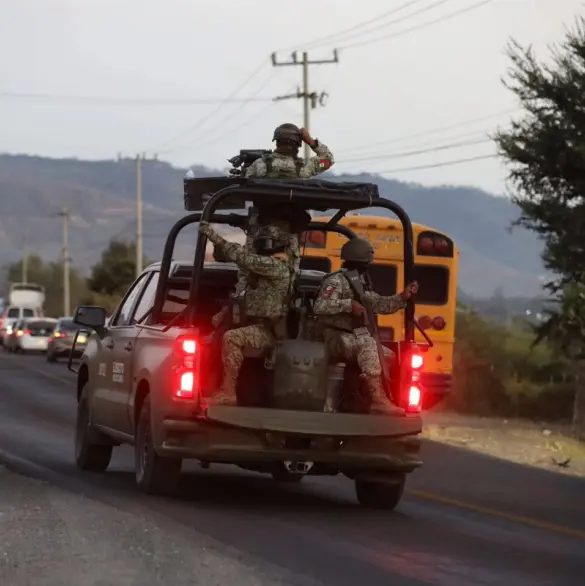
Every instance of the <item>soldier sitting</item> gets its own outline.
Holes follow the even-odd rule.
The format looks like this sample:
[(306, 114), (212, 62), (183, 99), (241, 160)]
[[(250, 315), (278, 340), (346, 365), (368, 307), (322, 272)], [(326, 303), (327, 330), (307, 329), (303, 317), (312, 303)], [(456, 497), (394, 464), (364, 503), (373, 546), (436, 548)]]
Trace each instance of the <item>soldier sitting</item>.
[[(417, 293), (419, 285), (415, 282), (409, 283), (402, 293), (391, 296), (382, 296), (368, 289), (368, 285), (363, 276), (369, 265), (373, 262), (374, 250), (369, 241), (357, 238), (346, 242), (341, 250), (341, 258), (344, 262), (342, 269), (325, 278), (313, 307), (314, 315), (319, 316), (319, 321), (324, 327), (324, 337), (333, 361), (357, 362), (361, 375), (365, 378), (372, 401), (371, 406), (372, 411), (382, 414), (391, 413), (394, 409), (385, 391), (381, 375), (382, 371), (376, 341), (370, 334), (356, 336), (353, 316), (363, 316), (369, 308), (376, 314), (391, 314), (405, 307), (408, 299)], [(391, 360), (395, 355), (385, 346), (383, 350), (385, 358)], [(364, 293), (363, 298), (358, 301), (354, 287), (363, 289)], [(359, 280), (359, 284), (352, 285), (352, 278)], [(367, 308), (361, 303), (368, 304)]]
[(244, 295), (244, 318), (247, 325), (228, 331), (223, 335), (221, 357), (223, 368), (223, 379), (219, 390), (212, 399), (212, 404), (233, 406), (237, 404), (236, 385), (239, 372), (243, 362), (245, 349), (266, 350), (275, 345), (276, 335), (275, 329), (287, 315), (293, 273), (292, 264), (288, 250), (288, 237), (275, 227), (265, 227), (258, 231), (253, 242), (253, 252), (240, 244), (229, 242), (217, 234), (207, 222), (201, 222), (199, 229), (219, 249), (225, 258), (248, 271), (248, 282)]

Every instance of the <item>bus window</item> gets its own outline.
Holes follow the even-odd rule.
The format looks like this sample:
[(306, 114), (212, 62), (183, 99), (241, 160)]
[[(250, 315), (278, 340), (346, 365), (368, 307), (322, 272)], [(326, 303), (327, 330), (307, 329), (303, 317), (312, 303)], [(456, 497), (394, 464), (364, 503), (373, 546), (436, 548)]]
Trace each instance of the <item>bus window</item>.
[(395, 265), (378, 264), (374, 263), (368, 269), (368, 274), (371, 280), (373, 290), (377, 293), (383, 296), (390, 296), (396, 294), (397, 284), (397, 269)]
[(331, 273), (331, 263), (330, 259), (321, 257), (314, 257), (302, 256), (300, 262), (300, 270), (310, 270), (321, 271), (327, 273)]
[(424, 305), (442, 305), (448, 302), (449, 282), (449, 271), (447, 267), (432, 265), (416, 265), (414, 268), (414, 279), (419, 283), (419, 291), (416, 297), (416, 303)]

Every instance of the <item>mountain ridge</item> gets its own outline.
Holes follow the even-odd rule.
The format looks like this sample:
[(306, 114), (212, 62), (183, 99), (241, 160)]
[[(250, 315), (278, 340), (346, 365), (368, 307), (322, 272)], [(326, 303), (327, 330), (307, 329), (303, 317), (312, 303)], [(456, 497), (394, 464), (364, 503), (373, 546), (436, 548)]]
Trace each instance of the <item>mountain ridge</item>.
[[(0, 155), (0, 263), (12, 262), (21, 257), (23, 248), (39, 252), (45, 258), (55, 260), (61, 255), (61, 226), (58, 215), (63, 205), (70, 211), (70, 246), (73, 265), (85, 270), (100, 257), (101, 251), (113, 236), (133, 240), (135, 232), (135, 162), (130, 159), (92, 161), (73, 159), (57, 159), (26, 155)], [(336, 181), (371, 182), (378, 184), (380, 194), (400, 204), (415, 222), (430, 226), (452, 236), (460, 250), (459, 286), (465, 293), (478, 297), (489, 297), (498, 287), (508, 296), (538, 296), (545, 272), (540, 259), (542, 246), (534, 234), (522, 228), (509, 229), (518, 216), (518, 208), (505, 197), (493, 195), (474, 187), (452, 186), (427, 187), (363, 173), (335, 175), (329, 172), (322, 177)], [(187, 169), (176, 168), (165, 162), (144, 162), (143, 167), (143, 222), (145, 257), (156, 258), (160, 256), (167, 230), (183, 213), (182, 180)], [(179, 243), (177, 254), (191, 256), (194, 241), (187, 233)], [(226, 173), (193, 164), (192, 169), (196, 176), (212, 176)], [(384, 210), (367, 210), (370, 215), (387, 215)]]

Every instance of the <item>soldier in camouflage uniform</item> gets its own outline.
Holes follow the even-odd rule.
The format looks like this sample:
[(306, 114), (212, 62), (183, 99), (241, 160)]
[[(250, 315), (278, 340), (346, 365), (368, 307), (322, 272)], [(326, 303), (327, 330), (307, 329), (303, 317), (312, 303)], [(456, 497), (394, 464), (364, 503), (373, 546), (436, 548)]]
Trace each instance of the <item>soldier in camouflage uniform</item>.
[[(341, 257), (344, 262), (342, 269), (325, 278), (314, 306), (314, 314), (320, 316), (319, 321), (324, 327), (325, 342), (334, 361), (357, 362), (362, 375), (366, 379), (372, 399), (372, 411), (383, 414), (392, 412), (394, 408), (388, 398), (384, 389), (381, 374), (382, 373), (376, 341), (371, 335), (359, 336), (352, 332), (355, 326), (352, 316), (363, 316), (366, 310), (356, 299), (349, 280), (344, 274), (346, 270), (355, 270), (363, 275), (373, 260), (374, 250), (369, 241), (357, 238), (349, 241), (341, 248)], [(403, 292), (392, 296), (382, 296), (368, 289), (368, 284), (362, 276), (362, 282), (367, 302), (374, 314), (391, 314), (405, 307), (408, 299), (417, 293), (419, 285), (415, 282), (409, 283)], [(389, 361), (394, 357), (393, 352), (384, 347), (384, 355)]]
[(249, 325), (228, 331), (223, 335), (221, 358), (223, 366), (223, 379), (219, 391), (212, 399), (213, 404), (236, 405), (236, 382), (244, 358), (243, 353), (246, 348), (264, 350), (273, 346), (275, 342), (274, 327), (286, 316), (293, 273), (290, 259), (281, 253), (287, 253), (288, 235), (274, 227), (263, 227), (256, 235), (253, 243), (255, 252), (239, 244), (227, 241), (216, 233), (207, 222), (201, 222), (199, 229), (221, 252), (226, 259), (249, 271), (249, 283), (245, 292), (245, 306), (244, 313)]

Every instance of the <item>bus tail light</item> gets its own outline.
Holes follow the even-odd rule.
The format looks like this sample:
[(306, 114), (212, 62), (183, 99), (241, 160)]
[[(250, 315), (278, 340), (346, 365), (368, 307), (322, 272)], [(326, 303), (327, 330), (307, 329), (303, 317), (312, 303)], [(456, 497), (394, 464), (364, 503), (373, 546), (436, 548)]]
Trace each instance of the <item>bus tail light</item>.
[(180, 336), (176, 341), (176, 352), (178, 359), (178, 363), (176, 371), (176, 379), (174, 389), (174, 397), (180, 399), (197, 399), (199, 396), (199, 366), (198, 343), (194, 337), (186, 336)]
[(438, 316), (432, 320), (432, 325), (433, 329), (439, 331), (443, 330), (446, 326), (446, 322), (445, 321), (442, 317)]
[(417, 320), (419, 325), (421, 329), (426, 330), (431, 328), (432, 326), (432, 320), (430, 316), (426, 315), (423, 316)]

